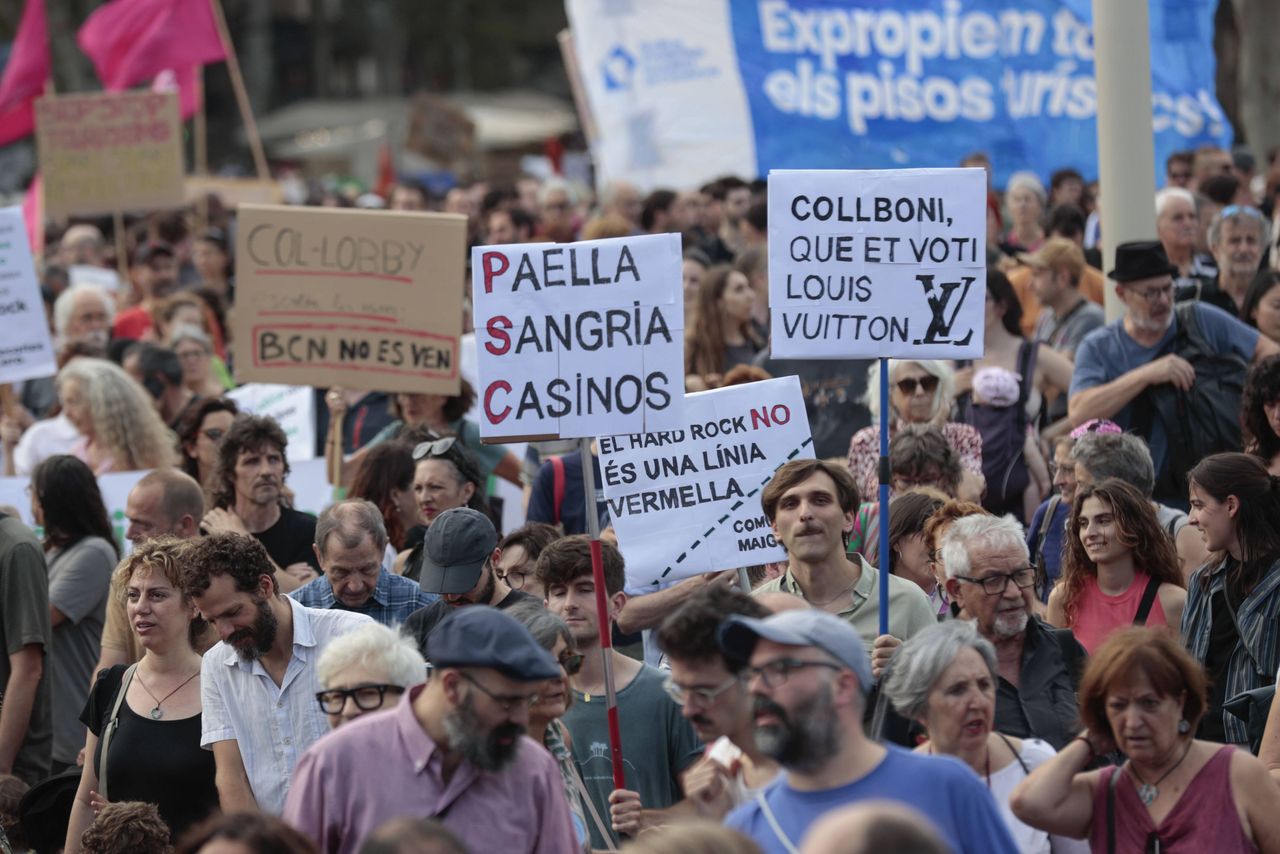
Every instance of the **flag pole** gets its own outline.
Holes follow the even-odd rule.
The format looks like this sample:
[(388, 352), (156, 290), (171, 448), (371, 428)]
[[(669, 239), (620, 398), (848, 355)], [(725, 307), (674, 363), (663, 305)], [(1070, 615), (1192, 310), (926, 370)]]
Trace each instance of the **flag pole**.
[[(202, 65), (197, 64), (194, 69), (194, 83), (197, 90), (198, 107), (193, 119), (192, 129), (193, 133), (194, 173), (200, 177), (208, 174), (207, 119)], [(196, 207), (198, 222), (201, 229), (206, 229), (209, 224), (207, 193), (202, 192), (197, 200)]]
[(266, 157), (258, 131), (237, 57), (227, 24), (220, 0), (210, 0), (216, 26), (226, 54), (226, 61), (238, 107), (244, 123), (258, 179), (264, 181), (269, 180), (270, 175)]

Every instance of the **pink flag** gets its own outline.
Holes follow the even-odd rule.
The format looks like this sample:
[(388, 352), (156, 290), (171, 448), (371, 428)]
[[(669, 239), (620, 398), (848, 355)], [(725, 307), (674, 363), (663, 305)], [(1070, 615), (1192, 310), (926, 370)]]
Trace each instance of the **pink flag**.
[(6, 144), (34, 132), (33, 100), (42, 93), (51, 73), (51, 61), (48, 43), (47, 21), (44, 0), (27, 0), (9, 58), (0, 81), (0, 145)]
[(152, 83), (152, 92), (177, 92), (179, 97), (180, 117), (185, 122), (199, 111), (203, 98), (202, 86), (197, 73), (197, 68), (193, 66), (184, 66), (177, 69), (166, 69), (156, 76)]
[(119, 90), (149, 81), (165, 70), (186, 68), (221, 61), (227, 56), (215, 23), (210, 0), (112, 0), (94, 11), (79, 31), (76, 41), (93, 62), (99, 77), (107, 90)]
[(26, 192), (22, 205), (22, 212), (32, 252), (37, 258), (41, 257), (43, 251), (44, 237), (42, 182), (41, 175), (37, 172)]

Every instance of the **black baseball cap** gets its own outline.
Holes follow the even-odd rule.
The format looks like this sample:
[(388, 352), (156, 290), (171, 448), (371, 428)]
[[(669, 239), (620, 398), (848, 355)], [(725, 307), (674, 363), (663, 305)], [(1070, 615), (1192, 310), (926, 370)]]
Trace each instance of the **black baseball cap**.
[(457, 610), (445, 617), (428, 635), (427, 642), (432, 668), (459, 667), (491, 668), (510, 678), (521, 681), (541, 681), (560, 677), (562, 673), (558, 661), (537, 642), (527, 628), (513, 617), (496, 608), (485, 606), (476, 606)]
[(474, 588), (478, 582), (484, 565), (497, 545), (497, 532), (491, 520), (483, 513), (467, 507), (459, 507), (440, 513), (427, 529), (424, 541), (423, 568), (420, 577), (420, 589), (432, 593), (456, 595), (466, 593)]

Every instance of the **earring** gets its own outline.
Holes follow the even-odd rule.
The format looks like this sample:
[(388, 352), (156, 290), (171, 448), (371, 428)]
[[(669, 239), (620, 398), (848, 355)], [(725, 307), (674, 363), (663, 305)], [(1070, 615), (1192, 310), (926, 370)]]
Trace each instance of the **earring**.
[(1190, 723), (1185, 719), (1183, 719), (1178, 722), (1177, 729), (1178, 733), (1185, 735), (1190, 731), (1191, 727)]

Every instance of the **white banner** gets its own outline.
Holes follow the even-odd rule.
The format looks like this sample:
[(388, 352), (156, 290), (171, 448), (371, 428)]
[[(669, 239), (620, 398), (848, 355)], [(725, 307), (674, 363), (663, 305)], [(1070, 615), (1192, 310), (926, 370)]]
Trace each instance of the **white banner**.
[(43, 302), (20, 206), (0, 209), (0, 383), (50, 376), (58, 372)]
[(627, 566), (628, 587), (655, 589), (661, 584), (712, 571), (749, 566), (786, 559), (761, 508), (760, 492), (778, 467), (792, 459), (813, 458), (812, 441), (799, 379), (792, 376), (686, 395), (684, 424), (673, 431), (603, 437), (599, 441), (601, 470), (610, 516)]
[(986, 247), (986, 177), (983, 169), (946, 169), (773, 171), (769, 176), (768, 235), (772, 353), (774, 358), (979, 358), (983, 354)]
[(472, 251), (474, 323), (478, 347), (480, 430), (484, 439), (537, 438), (583, 438), (627, 432), (649, 432), (679, 425), (683, 403), (684, 333), (680, 235), (662, 234), (563, 244), (533, 244), (475, 247)]
[(284, 431), (288, 441), (286, 455), (291, 465), (301, 461), (315, 458), (315, 396), (313, 387), (260, 383), (248, 383), (228, 392), (225, 396), (234, 400), (241, 411), (252, 414), (269, 416), (275, 419)]

